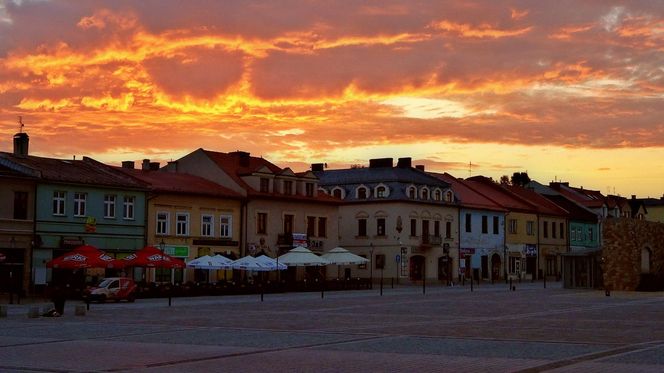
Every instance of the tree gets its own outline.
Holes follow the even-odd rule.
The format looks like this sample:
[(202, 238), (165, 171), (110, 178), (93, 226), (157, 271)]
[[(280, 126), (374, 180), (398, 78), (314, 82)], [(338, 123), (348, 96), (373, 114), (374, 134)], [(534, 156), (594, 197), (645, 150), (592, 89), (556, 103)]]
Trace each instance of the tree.
[(527, 172), (514, 172), (511, 179), (511, 184), (517, 186), (524, 186), (532, 180), (528, 176)]
[(499, 183), (502, 185), (510, 185), (510, 180), (509, 176), (505, 175), (502, 175), (500, 178)]

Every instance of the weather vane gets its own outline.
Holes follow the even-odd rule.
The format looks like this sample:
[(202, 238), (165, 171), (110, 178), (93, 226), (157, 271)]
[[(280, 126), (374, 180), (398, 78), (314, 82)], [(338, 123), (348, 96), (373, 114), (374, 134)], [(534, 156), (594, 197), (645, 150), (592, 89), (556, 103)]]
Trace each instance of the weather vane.
[(20, 125), (19, 129), (19, 133), (22, 133), (23, 127), (25, 126), (23, 122), (22, 121), (22, 116), (18, 116), (18, 122)]

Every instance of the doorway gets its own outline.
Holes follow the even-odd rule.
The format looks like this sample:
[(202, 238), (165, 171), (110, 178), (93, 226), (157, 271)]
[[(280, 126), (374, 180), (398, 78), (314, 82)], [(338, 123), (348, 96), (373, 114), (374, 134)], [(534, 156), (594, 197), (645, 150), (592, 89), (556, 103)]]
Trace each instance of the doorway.
[(425, 258), (419, 255), (410, 257), (410, 279), (413, 281), (418, 281), (423, 279), (424, 272)]
[(499, 280), (500, 277), (501, 261), (500, 255), (494, 253), (492, 256), (491, 261), (491, 268), (492, 280), (494, 281)]

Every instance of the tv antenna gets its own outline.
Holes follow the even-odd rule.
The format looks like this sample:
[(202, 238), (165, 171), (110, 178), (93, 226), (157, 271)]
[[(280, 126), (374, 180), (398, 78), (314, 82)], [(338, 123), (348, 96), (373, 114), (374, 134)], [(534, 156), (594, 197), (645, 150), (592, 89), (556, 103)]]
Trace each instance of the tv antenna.
[(469, 177), (472, 177), (472, 161), (469, 162), (469, 167), (468, 171), (469, 173)]
[(22, 121), (22, 116), (18, 116), (18, 122), (20, 126), (19, 127), (19, 133), (22, 133), (23, 128), (25, 125)]

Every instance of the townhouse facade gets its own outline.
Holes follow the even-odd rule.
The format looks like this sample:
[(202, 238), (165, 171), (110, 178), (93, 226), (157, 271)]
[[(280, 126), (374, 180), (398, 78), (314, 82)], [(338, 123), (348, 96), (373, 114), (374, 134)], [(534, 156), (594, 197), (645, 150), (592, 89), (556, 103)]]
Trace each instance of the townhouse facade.
[[(241, 218), (242, 196), (238, 193), (201, 177), (180, 173), (159, 171), (159, 164), (144, 159), (141, 168), (135, 170), (133, 161), (125, 161), (119, 170), (126, 174), (135, 178), (148, 185), (146, 241), (148, 245), (162, 248), (166, 254), (188, 261), (204, 255), (214, 255), (219, 254), (232, 258), (239, 258), (240, 254)], [(178, 283), (191, 282), (215, 282), (222, 279), (227, 279), (233, 274), (226, 271), (212, 271), (189, 269), (162, 270), (158, 269), (147, 271), (142, 268), (135, 268), (134, 278), (149, 281)]]
[(472, 277), (477, 280), (482, 279), (486, 281), (496, 281), (505, 277), (504, 259), (505, 235), (505, 215), (507, 211), (499, 205), (474, 190), (470, 183), (446, 173), (429, 173), (432, 175), (450, 184), (459, 205), (459, 222), (461, 226), (459, 230), (460, 241), (458, 258), (459, 276)]
[(400, 158), (395, 167), (392, 158), (370, 159), (368, 167), (357, 167), (345, 169), (326, 170), (322, 164), (312, 164), (312, 169), (320, 181), (320, 187), (324, 192), (345, 201), (339, 208), (339, 244), (351, 252), (370, 259), (370, 264), (345, 269), (348, 275), (375, 279), (379, 276), (393, 278), (399, 281), (420, 281), (424, 279), (448, 283), (453, 281), (458, 270), (458, 209), (453, 191), (449, 184), (426, 173), (421, 166), (412, 167), (411, 158)]

